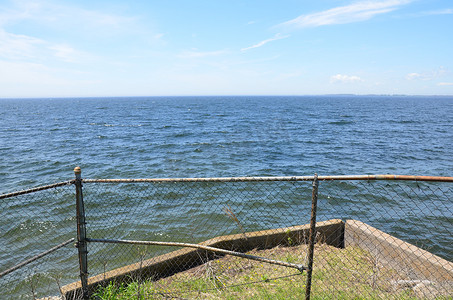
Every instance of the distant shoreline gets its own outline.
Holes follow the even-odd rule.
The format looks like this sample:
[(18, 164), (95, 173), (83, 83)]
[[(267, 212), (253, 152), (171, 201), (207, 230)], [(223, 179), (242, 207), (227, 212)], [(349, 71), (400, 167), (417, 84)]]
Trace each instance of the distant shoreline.
[(254, 94), (250, 95), (165, 95), (143, 96), (75, 96), (35, 97), (0, 97), (0, 101), (3, 100), (48, 100), (85, 99), (92, 99), (96, 100), (105, 99), (115, 99), (132, 98), (136, 99), (143, 98), (205, 98), (212, 97), (216, 98), (243, 97), (254, 97), (252, 98), (261, 97), (308, 97), (336, 97), (340, 98), (349, 97), (381, 97), (410, 98), (408, 97), (423, 98), (429, 97), (434, 98), (453, 98), (453, 94), (451, 95), (421, 95), (399, 94), (335, 94), (291, 95), (257, 95)]

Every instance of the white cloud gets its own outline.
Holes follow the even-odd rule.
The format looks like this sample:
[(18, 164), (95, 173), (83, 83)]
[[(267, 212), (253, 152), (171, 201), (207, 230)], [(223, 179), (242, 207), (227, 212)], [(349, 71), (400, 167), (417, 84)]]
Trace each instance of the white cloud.
[(350, 5), (338, 7), (316, 13), (303, 15), (289, 21), (283, 23), (277, 26), (284, 26), (300, 28), (309, 27), (316, 27), (325, 25), (342, 24), (364, 21), (372, 18), (377, 15), (387, 13), (396, 10), (401, 6), (412, 2), (412, 0), (389, 0), (385, 1), (371, 1), (357, 2)]
[(350, 83), (361, 82), (363, 81), (360, 77), (356, 76), (352, 76), (341, 74), (336, 74), (338, 75), (331, 76), (330, 81), (332, 83)]
[(240, 50), (244, 52), (245, 51), (256, 48), (261, 47), (266, 44), (270, 42), (282, 39), (287, 38), (290, 36), (288, 35), (283, 36), (280, 34), (276, 34), (273, 38), (267, 39), (260, 42), (256, 44), (249, 47), (243, 48)]
[(453, 82), (441, 82), (436, 85), (440, 86), (453, 86)]
[(431, 80), (437, 78), (442, 77), (448, 73), (448, 70), (444, 67), (440, 67), (436, 70), (419, 73), (415, 73), (417, 72), (407, 74), (406, 77), (407, 80), (426, 80), (424, 81)]
[(413, 72), (415, 73), (410, 73), (406, 75), (406, 78), (409, 80), (414, 80), (418, 79), (423, 78), (423, 75), (419, 74), (421, 73), (417, 73)]

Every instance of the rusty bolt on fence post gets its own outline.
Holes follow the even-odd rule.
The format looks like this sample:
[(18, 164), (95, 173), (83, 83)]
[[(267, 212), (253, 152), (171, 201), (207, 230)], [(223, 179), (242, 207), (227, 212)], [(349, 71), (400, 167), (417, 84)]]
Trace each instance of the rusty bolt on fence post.
[(82, 188), (81, 167), (74, 167), (75, 179), (76, 193), (77, 231), (77, 241), (76, 246), (78, 249), (79, 262), (81, 283), (83, 295), (82, 294), (83, 299), (89, 299), (88, 288), (88, 277), (87, 256), (88, 250), (87, 252), (86, 229), (86, 225), (84, 208)]
[(307, 277), (306, 284), (305, 299), (308, 300), (310, 299), (311, 287), (313, 264), (314, 248), (316, 233), (316, 217), (317, 209), (318, 191), (318, 187), (319, 183), (317, 174), (314, 175), (312, 194), (312, 201), (311, 218), (310, 222), (309, 241), (308, 254)]

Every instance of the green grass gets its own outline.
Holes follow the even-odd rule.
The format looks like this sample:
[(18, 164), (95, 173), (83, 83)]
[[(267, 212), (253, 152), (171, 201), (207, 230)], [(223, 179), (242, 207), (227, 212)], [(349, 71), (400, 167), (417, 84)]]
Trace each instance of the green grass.
[[(175, 275), (155, 281), (134, 282), (128, 285), (110, 283), (107, 287), (99, 289), (93, 298), (98, 299), (192, 299), (303, 299), (305, 294), (306, 272), (302, 274), (297, 270), (269, 264), (246, 260), (231, 256), (227, 256)], [(397, 289), (391, 284), (392, 280), (407, 279), (399, 273), (380, 264), (378, 260), (365, 251), (359, 248), (353, 248), (339, 249), (325, 245), (317, 245), (315, 251), (314, 269), (313, 273), (311, 299), (418, 299), (411, 288)], [(306, 253), (306, 245), (292, 247), (277, 247), (272, 249), (248, 252), (251, 254), (290, 262), (305, 263)], [(442, 296), (435, 299), (453, 299), (447, 296)]]

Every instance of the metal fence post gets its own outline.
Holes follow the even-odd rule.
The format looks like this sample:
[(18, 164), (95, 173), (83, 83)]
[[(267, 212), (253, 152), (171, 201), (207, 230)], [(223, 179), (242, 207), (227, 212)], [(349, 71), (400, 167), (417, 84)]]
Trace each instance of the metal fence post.
[(314, 176), (312, 194), (312, 201), (311, 218), (310, 222), (309, 241), (308, 255), (307, 276), (306, 284), (305, 299), (310, 300), (311, 287), (312, 275), (313, 259), (314, 253), (314, 248), (316, 233), (316, 215), (317, 211), (318, 189), (318, 177), (316, 173)]
[(81, 167), (74, 167), (75, 179), (76, 192), (77, 232), (77, 241), (76, 246), (78, 249), (79, 262), (81, 283), (83, 295), (83, 299), (89, 299), (88, 290), (88, 277), (87, 256), (88, 250), (87, 252), (86, 231), (86, 225), (84, 207), (82, 188)]

